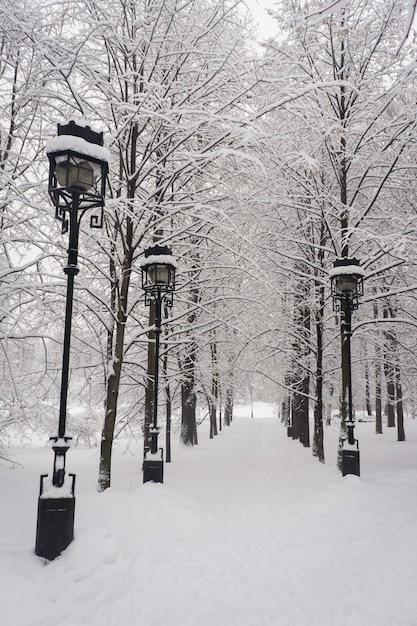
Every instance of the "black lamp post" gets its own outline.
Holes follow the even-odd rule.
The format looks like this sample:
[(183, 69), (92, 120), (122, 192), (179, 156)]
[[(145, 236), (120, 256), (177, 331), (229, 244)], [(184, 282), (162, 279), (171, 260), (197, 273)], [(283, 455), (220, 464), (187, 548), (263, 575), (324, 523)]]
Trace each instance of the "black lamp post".
[(350, 474), (360, 475), (360, 465), (358, 441), (354, 436), (354, 423), (352, 393), (351, 357), (352, 313), (358, 306), (358, 297), (363, 295), (363, 282), (364, 272), (356, 258), (342, 258), (336, 260), (330, 276), (334, 310), (341, 312), (341, 360), (342, 382), (341, 413), (341, 424), (342, 430), (347, 429), (348, 440), (342, 442), (341, 459), (343, 476)]
[(66, 434), (66, 426), (70, 349), (73, 304), (74, 280), (79, 271), (77, 264), (80, 221), (87, 209), (98, 209), (90, 218), (90, 227), (101, 228), (103, 224), (103, 212), (106, 178), (108, 170), (109, 153), (103, 146), (103, 133), (96, 132), (71, 120), (65, 125), (58, 124), (58, 136), (48, 142), (46, 148), (49, 161), (49, 180), (48, 191), (56, 210), (56, 218), (62, 222), (62, 233), (69, 232), (68, 262), (63, 271), (67, 277), (66, 303), (58, 432), (50, 438), (53, 443), (54, 459), (52, 480), (46, 481), (47, 474), (41, 475), (39, 496), (35, 554), (53, 561), (73, 540), (75, 503), (75, 474), (69, 474), (71, 480), (66, 480), (66, 456), (71, 438)]
[[(162, 310), (162, 303), (163, 299), (168, 306), (172, 306), (173, 298), (173, 293), (175, 289), (175, 276), (177, 264), (172, 256), (170, 247), (156, 245), (145, 250), (145, 257), (141, 264), (142, 274), (142, 287), (145, 292), (145, 303), (148, 307), (151, 303), (155, 303), (155, 326), (154, 330), (155, 340), (155, 356), (153, 389), (154, 393), (153, 402), (153, 418), (150, 430), (151, 442), (150, 452), (146, 453), (143, 464), (143, 482), (158, 482), (163, 483), (163, 448), (158, 449), (158, 437), (159, 433), (158, 418), (159, 357)], [(160, 458), (157, 457), (160, 450)]]

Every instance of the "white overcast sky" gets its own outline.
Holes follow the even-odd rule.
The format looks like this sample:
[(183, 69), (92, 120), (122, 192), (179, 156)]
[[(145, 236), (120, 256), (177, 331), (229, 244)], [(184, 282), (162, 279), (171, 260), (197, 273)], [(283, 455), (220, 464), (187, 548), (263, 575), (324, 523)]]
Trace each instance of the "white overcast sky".
[(264, 39), (269, 37), (276, 33), (277, 29), (275, 20), (267, 14), (267, 9), (275, 9), (276, 0), (245, 0), (246, 4), (252, 12), (254, 18), (258, 25), (260, 38)]

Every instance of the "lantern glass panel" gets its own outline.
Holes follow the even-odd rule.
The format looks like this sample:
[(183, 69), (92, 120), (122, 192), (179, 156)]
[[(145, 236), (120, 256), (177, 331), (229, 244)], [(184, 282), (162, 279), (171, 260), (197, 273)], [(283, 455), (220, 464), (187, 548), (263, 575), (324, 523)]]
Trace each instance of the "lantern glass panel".
[(77, 163), (73, 161), (67, 161), (57, 163), (55, 172), (58, 183), (62, 186), (82, 192), (86, 192), (94, 186), (95, 180), (94, 166), (88, 161), (84, 160)]
[(345, 275), (340, 275), (336, 277), (336, 293), (356, 293), (357, 289), (357, 277), (352, 274), (343, 274)]
[(158, 285), (156, 284), (163, 285), (169, 285), (171, 277), (171, 266), (164, 264), (154, 264), (149, 266), (148, 271), (149, 280), (153, 284)]

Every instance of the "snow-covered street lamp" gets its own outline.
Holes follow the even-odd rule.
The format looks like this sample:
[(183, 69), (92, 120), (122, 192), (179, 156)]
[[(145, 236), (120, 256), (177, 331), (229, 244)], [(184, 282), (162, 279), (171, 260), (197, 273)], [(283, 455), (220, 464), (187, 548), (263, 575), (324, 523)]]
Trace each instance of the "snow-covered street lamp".
[(162, 310), (162, 303), (163, 299), (168, 306), (172, 306), (177, 264), (172, 256), (170, 247), (156, 245), (145, 250), (145, 257), (141, 263), (142, 277), (142, 287), (145, 292), (145, 305), (155, 304), (155, 325), (154, 329), (155, 343), (155, 355), (153, 389), (153, 417), (151, 427), (149, 431), (151, 440), (150, 452), (145, 452), (143, 464), (143, 482), (158, 482), (163, 483), (163, 451), (161, 447), (158, 451), (158, 437), (159, 433), (158, 418), (159, 357)]
[(47, 481), (47, 474), (41, 476), (39, 496), (35, 554), (50, 560), (57, 557), (73, 540), (75, 503), (75, 474), (66, 475), (66, 456), (71, 438), (66, 431), (66, 425), (71, 334), (73, 304), (74, 280), (79, 271), (78, 264), (78, 248), (80, 221), (88, 209), (96, 209), (90, 219), (90, 227), (102, 228), (105, 190), (109, 159), (109, 152), (103, 145), (103, 133), (94, 131), (85, 123), (72, 121), (58, 126), (58, 136), (47, 142), (46, 149), (49, 161), (49, 180), (48, 191), (56, 210), (56, 216), (62, 223), (62, 233), (69, 232), (68, 261), (63, 270), (67, 277), (66, 301), (58, 433), (50, 438), (53, 443), (54, 459), (52, 479)]
[(351, 354), (351, 341), (352, 329), (351, 322), (353, 310), (357, 309), (359, 296), (363, 295), (363, 286), (364, 270), (360, 266), (359, 261), (354, 258), (343, 258), (334, 260), (334, 266), (330, 273), (331, 287), (334, 310), (341, 312), (341, 360), (342, 382), (341, 405), (341, 427), (343, 432), (347, 431), (347, 442), (342, 439), (341, 459), (343, 476), (350, 474), (360, 475), (360, 465), (358, 441), (354, 436), (354, 422), (352, 392)]

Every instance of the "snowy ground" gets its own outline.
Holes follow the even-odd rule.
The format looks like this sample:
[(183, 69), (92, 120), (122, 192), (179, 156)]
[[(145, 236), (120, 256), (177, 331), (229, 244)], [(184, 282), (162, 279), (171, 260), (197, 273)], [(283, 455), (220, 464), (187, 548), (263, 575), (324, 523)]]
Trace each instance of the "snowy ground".
[(51, 470), (53, 453), (48, 448), (13, 449), (14, 459), (22, 465), (14, 470), (0, 465), (0, 625), (11, 626), (417, 626), (417, 423), (410, 419), (406, 424), (407, 442), (397, 443), (392, 428), (382, 436), (374, 436), (372, 423), (359, 423), (356, 430), (361, 450), (361, 477), (341, 477), (335, 467), (337, 428), (326, 429), (327, 465), (319, 464), (309, 451), (286, 437), (286, 430), (277, 419), (259, 415), (259, 406), (253, 420), (243, 412), (212, 442), (202, 428), (199, 446), (191, 449), (175, 445), (172, 463), (165, 466), (165, 484), (142, 484), (139, 448), (127, 451), (119, 449), (114, 461), (114, 486), (103, 494), (96, 493), (97, 451), (77, 448), (68, 453), (68, 469), (77, 473), (76, 539), (61, 557), (46, 565), (33, 554), (39, 474)]

